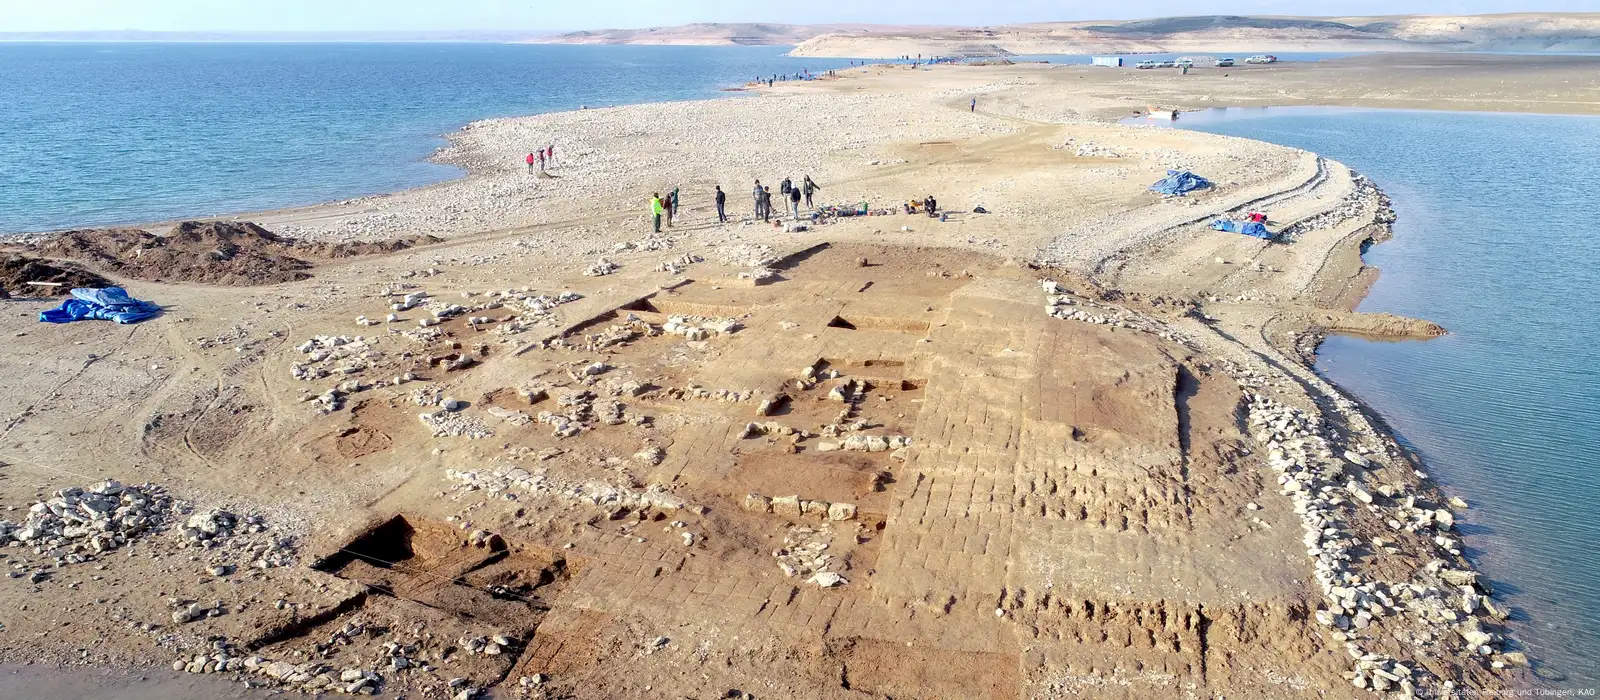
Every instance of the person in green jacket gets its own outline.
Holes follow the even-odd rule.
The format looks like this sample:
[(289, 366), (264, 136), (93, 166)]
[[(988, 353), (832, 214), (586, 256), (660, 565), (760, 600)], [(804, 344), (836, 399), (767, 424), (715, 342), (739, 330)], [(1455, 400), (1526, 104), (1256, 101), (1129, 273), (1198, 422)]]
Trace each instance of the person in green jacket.
[(664, 211), (664, 206), (659, 193), (654, 193), (650, 202), (650, 206), (653, 222), (653, 228), (655, 233), (660, 233), (661, 229), (662, 216)]

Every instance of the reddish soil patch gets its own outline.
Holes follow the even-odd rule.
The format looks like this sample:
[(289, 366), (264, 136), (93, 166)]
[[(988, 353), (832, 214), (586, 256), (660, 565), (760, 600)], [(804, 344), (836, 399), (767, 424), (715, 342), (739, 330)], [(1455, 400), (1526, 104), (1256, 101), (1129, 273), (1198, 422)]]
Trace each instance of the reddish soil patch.
[[(7, 255), (0, 259), (0, 298), (62, 296), (67, 294), (75, 287), (104, 287), (112, 285), (107, 280), (74, 264), (52, 261), (17, 255)], [(50, 284), (29, 284), (30, 282)]]
[(131, 278), (155, 281), (202, 283), (226, 286), (246, 286), (297, 281), (309, 278), (315, 261), (398, 251), (439, 240), (432, 237), (371, 242), (313, 244), (282, 237), (250, 222), (182, 222), (164, 236), (137, 229), (98, 229), (69, 231), (29, 247), (32, 253), (71, 260)]

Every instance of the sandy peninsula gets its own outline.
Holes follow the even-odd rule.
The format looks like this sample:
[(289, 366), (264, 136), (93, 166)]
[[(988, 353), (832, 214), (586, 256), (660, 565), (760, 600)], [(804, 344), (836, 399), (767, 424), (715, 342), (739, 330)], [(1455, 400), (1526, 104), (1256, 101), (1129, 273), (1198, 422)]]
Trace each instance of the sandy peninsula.
[[(585, 110), (469, 124), (438, 157), (470, 175), (435, 187), (250, 217), (184, 228), (170, 242), (84, 231), (70, 247), (43, 235), (8, 252), (101, 275), (167, 308), (141, 325), (36, 323), (54, 300), (19, 298), (4, 303), (0, 419), (0, 549), (11, 577), (0, 582), (0, 662), (162, 670), (197, 698), (261, 689), (416, 697), (658, 698), (1430, 697), (1525, 686), (1530, 677), (1497, 604), (1464, 559), (1454, 521), (1467, 504), (1448, 499), (1370, 414), (1310, 369), (1310, 352), (1324, 332), (1425, 338), (1445, 331), (1423, 320), (1351, 312), (1373, 275), (1358, 251), (1389, 236), (1387, 199), (1357, 172), (1317, 154), (1245, 140), (1115, 122), (1148, 106), (1321, 103), (1592, 111), (1593, 65), (1501, 58), (1468, 71), (1446, 59), (1377, 59), (1185, 75), (1041, 66), (872, 67), (726, 99)], [(810, 175), (817, 210), (868, 214), (770, 223), (753, 219), (752, 187)], [(1215, 186), (1176, 198), (1146, 188), (1174, 167), (1206, 175)], [(1210, 230), (1211, 220), (1264, 212), (1277, 242)], [(677, 188), (683, 205), (672, 226), (652, 231), (647, 200)], [(551, 143), (557, 154), (545, 173), (529, 173), (523, 155)], [(0, 676), (39, 690), (54, 681), (33, 671)], [(904, 211), (931, 194), (945, 217)], [(714, 186), (727, 191), (727, 224), (712, 209)], [(195, 259), (231, 272), (192, 280)]]

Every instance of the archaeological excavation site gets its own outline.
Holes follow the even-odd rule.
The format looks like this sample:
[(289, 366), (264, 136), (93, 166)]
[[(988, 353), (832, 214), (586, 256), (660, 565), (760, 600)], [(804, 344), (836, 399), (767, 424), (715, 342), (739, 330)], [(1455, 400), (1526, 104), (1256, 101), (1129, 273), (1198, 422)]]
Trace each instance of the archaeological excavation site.
[[(521, 216), (526, 171), (480, 174), (439, 188), (171, 229), (76, 231), (7, 246), (0, 475), (0, 663), (178, 679), (197, 697), (285, 697), (682, 699), (1431, 698), (1520, 684), (1528, 670), (1488, 585), (1468, 565), (1455, 520), (1468, 504), (1445, 496), (1383, 425), (1309, 366), (1327, 332), (1416, 339), (1445, 332), (1427, 321), (1350, 311), (1373, 276), (1359, 252), (1387, 237), (1394, 212), (1371, 181), (1315, 154), (1195, 133), (1047, 119), (972, 68), (995, 113), (970, 112), (934, 89), (883, 96), (807, 94), (591, 110), (534, 118), (566, 135), (574, 165), (551, 183), (569, 204), (515, 222), (458, 209), (450, 231), (433, 198), (491, 202)], [(738, 135), (790, 101), (814, 117), (897, 125), (892, 147), (834, 145), (812, 170), (828, 194), (886, 202), (938, 191), (945, 217), (896, 210), (807, 222), (715, 221), (703, 176), (685, 175), (695, 206), (659, 234), (634, 211), (594, 211), (613, 191), (605, 154), (691, 148), (617, 128), (617, 119), (643, 114)], [(1181, 197), (1148, 191), (1178, 157), (1217, 184)], [(1275, 241), (1215, 229), (1211, 220), (1271, 209)], [(134, 298), (79, 293), (116, 283)], [(42, 314), (77, 314), (76, 323), (39, 323)], [(785, 154), (751, 142), (763, 164)]]

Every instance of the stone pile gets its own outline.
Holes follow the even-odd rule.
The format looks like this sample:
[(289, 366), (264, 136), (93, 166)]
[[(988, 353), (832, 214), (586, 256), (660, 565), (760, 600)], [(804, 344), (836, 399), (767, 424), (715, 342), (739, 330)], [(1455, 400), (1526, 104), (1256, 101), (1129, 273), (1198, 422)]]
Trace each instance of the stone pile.
[(652, 337), (660, 334), (655, 327), (630, 313), (623, 321), (607, 327), (599, 333), (586, 335), (584, 348), (592, 352), (615, 346), (626, 345), (642, 337)]
[(687, 508), (685, 503), (660, 486), (654, 485), (641, 489), (595, 481), (574, 483), (560, 480), (542, 469), (531, 472), (519, 467), (496, 467), (489, 470), (458, 471), (450, 469), (445, 472), (447, 478), (459, 484), (458, 489), (465, 491), (482, 490), (494, 495), (505, 495), (514, 491), (537, 496), (550, 496), (604, 508), (653, 509), (664, 511), (675, 511)]
[(681, 400), (690, 400), (713, 401), (725, 403), (734, 403), (752, 401), (755, 397), (755, 392), (751, 390), (721, 389), (707, 389), (698, 385), (691, 385), (684, 388), (673, 388), (665, 390), (665, 394), (674, 399)]
[(191, 513), (176, 532), (181, 546), (207, 549), (215, 552), (210, 573), (215, 576), (230, 575), (235, 569), (234, 562), (256, 569), (268, 569), (294, 566), (297, 562), (297, 544), (293, 538), (274, 536), (266, 519), (258, 515), (239, 516), (219, 508), (211, 507)]
[(114, 550), (166, 523), (174, 511), (173, 501), (161, 487), (151, 485), (125, 486), (115, 481), (106, 481), (88, 488), (72, 487), (57, 491), (52, 497), (32, 504), (22, 523), (0, 520), (0, 546), (32, 547), (37, 553), (54, 553), (62, 563), (80, 563), (100, 554)]
[(192, 673), (244, 673), (308, 693), (331, 693), (357, 695), (376, 695), (382, 687), (384, 677), (372, 671), (356, 668), (340, 670), (320, 662), (293, 663), (269, 660), (259, 656), (240, 657), (229, 655), (226, 651), (208, 655), (198, 655), (175, 660), (172, 669)]
[(774, 421), (754, 422), (747, 423), (741, 436), (745, 439), (764, 436), (793, 436), (801, 438), (806, 438), (812, 436), (808, 432), (790, 427)]
[(1181, 344), (1192, 349), (1197, 347), (1192, 340), (1183, 334), (1173, 330), (1164, 323), (1139, 313), (1071, 295), (1053, 280), (1043, 279), (1040, 284), (1049, 296), (1045, 308), (1046, 314), (1064, 320), (1074, 320), (1092, 324), (1118, 327), (1152, 334), (1169, 341)]
[(298, 351), (308, 356), (305, 361), (294, 363), (291, 367), (291, 375), (299, 381), (313, 381), (331, 376), (346, 376), (358, 373), (373, 365), (383, 355), (375, 349), (377, 339), (368, 339), (362, 336), (315, 336), (298, 346)]
[(606, 258), (602, 257), (593, 264), (584, 269), (582, 273), (585, 276), (596, 277), (609, 275), (614, 273), (620, 269), (620, 265)]
[(657, 271), (664, 272), (672, 275), (681, 274), (688, 266), (705, 261), (702, 257), (694, 254), (686, 254), (665, 262), (657, 266)]
[(515, 640), (503, 635), (493, 635), (491, 636), (471, 636), (463, 637), (458, 640), (458, 647), (462, 649), (467, 653), (473, 655), (498, 656), (504, 653), (513, 646)]
[(440, 410), (418, 414), (419, 418), (432, 432), (433, 437), (467, 437), (473, 439), (480, 439), (493, 436), (493, 431), (479, 419), (461, 412), (461, 405), (446, 398), (441, 404)]
[(731, 334), (741, 329), (742, 325), (736, 319), (683, 315), (672, 315), (661, 328), (664, 333), (682, 336), (692, 341), (706, 340), (713, 336)]
[(838, 586), (848, 583), (843, 576), (829, 569), (834, 563), (835, 558), (825, 552), (831, 545), (833, 534), (831, 526), (825, 524), (819, 527), (792, 527), (786, 536), (783, 545), (772, 553), (784, 575), (793, 578), (803, 578), (808, 582), (825, 588)]
[(819, 442), (816, 446), (817, 452), (826, 452), (838, 450), (860, 452), (882, 452), (899, 450), (910, 446), (911, 438), (904, 436), (888, 436), (854, 434), (846, 436), (841, 442)]
[(1359, 174), (1353, 172), (1354, 190), (1327, 210), (1308, 218), (1297, 221), (1281, 230), (1278, 235), (1284, 241), (1293, 242), (1302, 235), (1318, 229), (1331, 229), (1345, 222), (1362, 216), (1369, 212), (1376, 211), (1375, 221), (1381, 226), (1386, 226), (1395, 220), (1387, 198), (1371, 180)]
[[(1442, 509), (1420, 507), (1414, 494), (1392, 507), (1387, 504), (1403, 495), (1403, 487), (1384, 485), (1370, 489), (1372, 458), (1348, 449), (1338, 454), (1325, 436), (1320, 416), (1280, 404), (1260, 394), (1249, 394), (1249, 423), (1255, 439), (1266, 451), (1268, 464), (1278, 476), (1279, 492), (1289, 497), (1304, 529), (1303, 542), (1313, 560), (1314, 577), (1326, 598), (1326, 606), (1313, 615), (1332, 640), (1343, 643), (1355, 666), (1346, 676), (1355, 686), (1405, 699), (1450, 690), (1452, 681), (1441, 681), (1387, 655), (1364, 648), (1363, 641), (1371, 638), (1381, 619), (1389, 629), (1409, 625), (1413, 639), (1431, 642), (1459, 636), (1469, 654), (1493, 656), (1498, 637), (1485, 629), (1475, 613), (1503, 617), (1475, 587), (1475, 573), (1446, 567), (1437, 559), (1418, 571), (1411, 581), (1378, 581), (1358, 570), (1353, 553), (1360, 542), (1353, 518), (1374, 516), (1391, 530), (1423, 534), (1423, 541), (1458, 556), (1459, 544), (1445, 534), (1453, 524), (1453, 516)], [(1390, 551), (1384, 538), (1372, 537), (1371, 557)], [(1505, 665), (1504, 657), (1495, 657), (1495, 664)]]
[(832, 503), (821, 500), (802, 499), (797, 496), (781, 496), (769, 498), (758, 493), (751, 492), (746, 495), (743, 502), (743, 508), (748, 511), (758, 513), (771, 513), (787, 517), (812, 517), (833, 521), (847, 521), (855, 518), (857, 511), (855, 504), (845, 503)]

